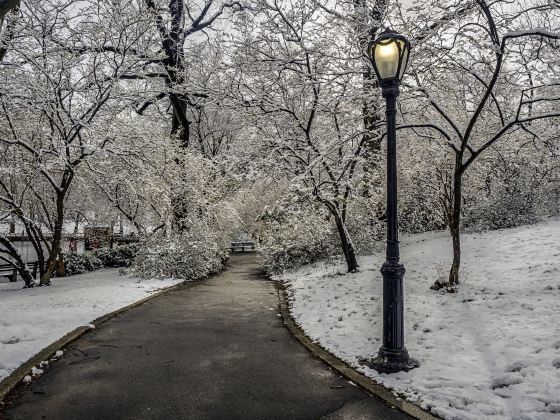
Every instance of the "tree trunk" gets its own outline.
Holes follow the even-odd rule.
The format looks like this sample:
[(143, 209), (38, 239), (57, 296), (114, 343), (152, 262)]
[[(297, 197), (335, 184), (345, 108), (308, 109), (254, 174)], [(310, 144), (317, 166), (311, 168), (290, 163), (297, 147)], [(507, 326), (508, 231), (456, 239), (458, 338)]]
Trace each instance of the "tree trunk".
[[(16, 259), (16, 267), (17, 272), (21, 277), (24, 282), (25, 283), (24, 288), (31, 288), (35, 285), (33, 277), (27, 266), (27, 265), (21, 258), (17, 258), (19, 259)], [(13, 281), (16, 281), (15, 277)]]
[(18, 272), (22, 278), (25, 284), (25, 288), (33, 287), (34, 283), (33, 278), (26, 264), (21, 256), (19, 252), (15, 247), (12, 242), (3, 235), (0, 235), (0, 243), (8, 252), (11, 258), (15, 261), (15, 265)]
[(64, 204), (65, 192), (58, 192), (56, 200), (56, 219), (52, 236), (52, 242), (49, 256), (46, 263), (46, 267), (43, 273), (41, 274), (40, 285), (44, 286), (46, 285), (50, 285), (50, 279), (57, 268), (57, 264), (61, 253), (61, 243), (64, 218)]
[[(363, 167), (364, 173), (364, 179), (363, 196), (367, 198), (375, 197), (382, 187), (382, 175), (380, 163), (381, 159), (381, 137), (377, 136), (374, 127), (379, 123), (380, 119), (377, 110), (378, 103), (366, 97), (363, 102), (363, 106), (362, 110), (364, 127), (365, 131), (363, 135), (364, 153), (363, 155), (364, 159)], [(363, 72), (363, 84), (365, 92), (370, 91), (374, 88), (375, 77), (372, 70), (368, 68)]]
[(58, 258), (61, 251), (61, 228), (59, 233), (57, 233), (58, 229), (57, 225), (55, 231), (53, 235), (52, 247), (46, 262), (46, 266), (44, 272), (41, 274), (40, 285), (45, 286), (50, 285), (50, 281), (53, 274), (57, 270)]
[[(2, 62), (8, 51), (8, 43), (14, 38), (18, 12), (20, 0), (0, 0), (0, 40), (3, 40), (0, 44), (0, 62)], [(11, 11), (14, 12), (10, 18), (5, 16)], [(5, 29), (4, 27), (4, 23), (7, 20)]]
[(42, 274), (41, 272), (40, 285), (43, 286), (47, 286), (51, 284), (50, 280), (51, 280), (52, 275), (53, 271), (54, 273), (56, 260), (51, 258), (51, 255), (47, 260), (45, 269)]
[(452, 237), (453, 247), (453, 260), (449, 276), (448, 283), (449, 287), (454, 287), (458, 285), (459, 281), (459, 273), (461, 257), (460, 231), (458, 227), (451, 227), (450, 232)]
[[(376, 76), (370, 64), (364, 62), (362, 73), (362, 87), (364, 94), (362, 106), (363, 123), (365, 131), (363, 135), (364, 153), (364, 179), (362, 195), (367, 198), (374, 196), (376, 191), (380, 191), (382, 178), (380, 165), (381, 147), (381, 139), (376, 136), (373, 131), (376, 124), (381, 120), (378, 111), (379, 104), (376, 99), (371, 99), (371, 91), (376, 87)], [(371, 2), (364, 0), (353, 0), (357, 38), (362, 51), (366, 57), (369, 44), (375, 37), (380, 28), (383, 17), (386, 12), (387, 4), (386, 0), (378, 0)]]
[(462, 195), (463, 173), (461, 164), (462, 158), (458, 155), (455, 162), (455, 170), (453, 178), (453, 183), (449, 187), (445, 184), (445, 193), (442, 199), (443, 210), (453, 245), (453, 260), (447, 281), (440, 279), (436, 280), (431, 288), (435, 290), (446, 289), (453, 292), (459, 283), (459, 272), (461, 265), (461, 217)]
[(179, 139), (181, 146), (186, 149), (189, 145), (190, 141), (190, 122), (187, 117), (187, 107), (188, 101), (184, 94), (175, 94), (172, 98), (172, 103), (173, 109), (171, 134)]
[(44, 252), (43, 247), (41, 240), (37, 238), (33, 243), (36, 252), (38, 265), (39, 274), (39, 278), (43, 277), (46, 265)]
[(29, 288), (34, 287), (35, 283), (33, 277), (30, 272), (27, 266), (27, 264), (25, 264), (21, 258), (17, 261), (17, 270), (25, 284), (24, 288)]
[(456, 168), (454, 176), (453, 195), (453, 205), (449, 229), (452, 237), (453, 247), (453, 260), (448, 281), (450, 287), (456, 287), (459, 283), (459, 273), (461, 258), (460, 227), (462, 196), (462, 173)]
[(65, 277), (65, 270), (64, 253), (60, 252), (57, 259), (56, 264), (56, 271), (57, 277)]
[(462, 174), (460, 167), (461, 158), (457, 157), (456, 166), (453, 180), (453, 184), (451, 193), (446, 195), (444, 201), (444, 211), (449, 231), (452, 239), (453, 257), (452, 264), (447, 281), (436, 280), (431, 288), (435, 290), (446, 289), (453, 292), (459, 283), (459, 275), (461, 259), (461, 243), (460, 238), (462, 194)]
[(41, 278), (43, 275), (45, 267), (45, 262), (43, 246), (43, 238), (37, 227), (33, 225), (29, 222), (22, 220), (24, 224), (26, 233), (36, 253), (39, 271), (39, 277)]
[(357, 260), (352, 240), (350, 236), (343, 220), (339, 215), (335, 215), (335, 220), (345, 258), (347, 264), (348, 272), (356, 272), (358, 268)]

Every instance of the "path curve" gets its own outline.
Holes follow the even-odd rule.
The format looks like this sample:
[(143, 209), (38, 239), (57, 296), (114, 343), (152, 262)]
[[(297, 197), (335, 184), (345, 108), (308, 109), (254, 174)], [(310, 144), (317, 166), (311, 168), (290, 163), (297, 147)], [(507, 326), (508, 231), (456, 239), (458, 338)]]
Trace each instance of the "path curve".
[(212, 278), (159, 296), (108, 321), (79, 339), (68, 348), (63, 359), (58, 362), (6, 410), (6, 418), (15, 420), (34, 419), (60, 420), (69, 419), (291, 419), (405, 419), (409, 417), (350, 383), (314, 357), (292, 337), (277, 315), (278, 300), (273, 283), (258, 274), (258, 265), (254, 255), (232, 256), (228, 270)]

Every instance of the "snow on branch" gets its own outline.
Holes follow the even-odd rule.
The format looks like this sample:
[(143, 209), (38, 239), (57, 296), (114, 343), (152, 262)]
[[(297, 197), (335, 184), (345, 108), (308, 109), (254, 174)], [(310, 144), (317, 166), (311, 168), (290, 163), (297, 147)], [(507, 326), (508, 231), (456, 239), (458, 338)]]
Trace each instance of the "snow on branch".
[(527, 37), (539, 37), (551, 39), (560, 39), (560, 32), (553, 32), (543, 29), (526, 29), (528, 30), (516, 31), (512, 31), (507, 33), (503, 35), (500, 50), (504, 51), (506, 43), (509, 39), (513, 39)]
[(208, 27), (222, 15), (226, 9), (231, 9), (235, 11), (242, 11), (245, 7), (239, 1), (227, 2), (221, 5), (219, 9), (211, 16), (204, 20), (206, 17), (213, 2), (209, 1), (204, 7), (199, 15), (184, 32), (184, 36), (188, 36), (194, 33), (202, 30)]

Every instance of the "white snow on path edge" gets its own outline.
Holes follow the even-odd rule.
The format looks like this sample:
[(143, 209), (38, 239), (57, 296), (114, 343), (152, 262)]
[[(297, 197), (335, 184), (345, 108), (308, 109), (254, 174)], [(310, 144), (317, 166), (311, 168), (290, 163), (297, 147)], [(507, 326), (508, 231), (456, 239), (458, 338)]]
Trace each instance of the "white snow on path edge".
[(22, 289), (23, 283), (0, 283), (0, 380), (6, 377), (21, 364), (58, 339), (78, 327), (87, 326), (95, 319), (140, 300), (163, 289), (184, 282), (180, 279), (157, 279), (145, 280), (118, 274), (119, 269), (101, 269), (90, 273), (62, 278), (53, 278), (53, 286)]
[(447, 419), (560, 419), (560, 221), (554, 220), (536, 225), (463, 236), (463, 281), (457, 294), (445, 294), (429, 290), (430, 285), (438, 278), (447, 275), (451, 256), (451, 244), (447, 232), (435, 232), (411, 236), (402, 241), (401, 258), (407, 269), (405, 277), (406, 344), (410, 354), (421, 362), (421, 366), (409, 372), (386, 375), (360, 365), (358, 360), (375, 356), (381, 342), (382, 332), (382, 282), (379, 269), (384, 259), (383, 253), (361, 258), (361, 272), (347, 275), (342, 265), (313, 264), (276, 278), (289, 284), (291, 314), (310, 338), (366, 375), (437, 415)]

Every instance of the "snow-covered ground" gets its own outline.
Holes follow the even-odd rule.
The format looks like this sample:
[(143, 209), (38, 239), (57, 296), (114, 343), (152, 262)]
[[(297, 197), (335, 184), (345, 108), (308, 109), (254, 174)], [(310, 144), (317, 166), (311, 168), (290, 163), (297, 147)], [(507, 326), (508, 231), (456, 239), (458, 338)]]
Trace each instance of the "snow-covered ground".
[(449, 419), (560, 419), (560, 221), (550, 221), (537, 225), (463, 236), (463, 279), (458, 294), (444, 294), (428, 289), (435, 279), (447, 275), (451, 258), (451, 244), (447, 232), (436, 232), (411, 236), (402, 240), (401, 259), (406, 267), (406, 344), (410, 354), (421, 362), (421, 367), (409, 372), (386, 375), (360, 365), (358, 360), (376, 356), (382, 335), (382, 281), (379, 269), (384, 259), (382, 254), (361, 258), (361, 273), (345, 275), (344, 267), (321, 264), (311, 265), (281, 276), (291, 286), (291, 314), (311, 338), (370, 377), (442, 417)]
[(181, 282), (182, 280), (173, 279), (163, 280), (142, 280), (119, 274), (118, 269), (102, 269), (90, 273), (63, 278), (54, 278), (52, 286), (22, 289), (23, 282), (0, 284), (0, 380), (5, 377), (22, 363), (53, 342), (79, 326), (88, 325), (92, 320), (139, 300), (164, 288)]

